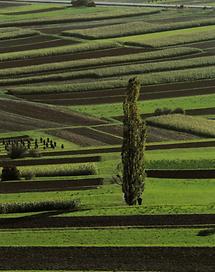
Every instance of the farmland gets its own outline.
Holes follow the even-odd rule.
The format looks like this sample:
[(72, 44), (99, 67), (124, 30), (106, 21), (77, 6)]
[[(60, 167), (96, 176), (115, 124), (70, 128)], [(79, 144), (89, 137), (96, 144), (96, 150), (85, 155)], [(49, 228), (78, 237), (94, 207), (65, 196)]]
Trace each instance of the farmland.
[[(215, 174), (215, 9), (200, 8), (116, 7), (73, 7), (69, 5), (41, 3), (25, 3), (18, 0), (2, 0), (0, 5), (0, 170), (2, 177), (0, 184), (0, 266), (2, 271), (171, 271), (179, 272), (194, 271), (215, 271), (215, 216), (214, 212)], [(123, 105), (128, 79), (137, 76), (141, 84), (140, 98), (138, 104), (142, 118), (146, 120), (147, 128), (145, 163), (147, 176), (141, 205), (127, 206), (123, 198), (121, 185), (116, 182), (123, 138)], [(160, 0), (155, 3), (191, 4), (189, 0)], [(9, 167), (17, 176), (5, 182), (3, 172)], [(192, 4), (213, 5), (212, 1), (193, 0)], [(13, 155), (14, 145), (22, 153)]]

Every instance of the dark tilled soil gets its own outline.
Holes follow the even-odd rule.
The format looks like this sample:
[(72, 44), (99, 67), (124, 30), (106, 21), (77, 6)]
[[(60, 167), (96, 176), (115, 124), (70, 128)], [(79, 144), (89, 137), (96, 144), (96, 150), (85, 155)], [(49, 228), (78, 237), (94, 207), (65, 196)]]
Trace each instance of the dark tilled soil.
[(47, 133), (51, 135), (56, 136), (69, 141), (73, 142), (73, 143), (83, 147), (92, 146), (99, 146), (106, 145), (106, 144), (102, 142), (91, 138), (83, 135), (78, 134), (74, 132), (69, 129), (63, 129), (59, 130), (49, 130), (45, 133)]
[[(93, 162), (97, 162), (101, 160), (101, 157), (99, 156), (84, 156), (86, 157), (81, 157), (63, 158), (51, 158), (47, 159), (43, 158), (39, 159), (34, 159), (22, 160), (22, 159), (10, 161), (10, 165), (22, 166), (39, 165), (59, 164), (72, 163), (82, 163)], [(6, 163), (8, 166), (8, 161), (6, 160), (2, 161), (0, 161), (0, 166), (2, 166)]]
[(42, 57), (38, 57), (30, 59), (20, 60), (7, 61), (1, 62), (1, 68), (21, 67), (31, 65), (35, 65), (39, 64), (50, 63), (66, 61), (77, 60), (81, 59), (98, 58), (108, 56), (126, 55), (140, 52), (144, 52), (146, 50), (139, 48), (114, 48), (112, 49), (98, 50), (82, 52), (83, 53), (65, 54), (58, 55), (52, 56)]
[[(186, 140), (198, 138), (200, 137), (196, 136), (195, 136), (188, 133), (178, 132), (171, 130), (159, 128), (148, 126), (147, 135), (147, 141), (148, 143), (153, 142), (160, 142), (174, 140)], [(102, 131), (121, 137), (122, 137), (123, 132), (122, 129), (123, 129), (121, 125), (115, 125), (111, 126), (97, 126), (96, 129)], [(162, 144), (162, 146), (165, 146), (165, 144)]]
[(29, 181), (7, 182), (1, 182), (0, 185), (0, 194), (16, 193), (31, 192), (52, 191), (60, 191), (73, 190), (92, 189), (96, 188), (101, 185), (102, 185), (103, 181), (103, 179), (97, 178), (92, 178), (88, 179), (68, 180), (61, 180), (33, 181)]
[(186, 170), (147, 170), (147, 176), (150, 177), (157, 178), (161, 178), (186, 179), (214, 179), (215, 177), (215, 170), (206, 170), (200, 169), (190, 170), (184, 169)]
[(110, 134), (110, 135), (107, 134), (99, 131), (97, 130), (93, 130), (90, 128), (85, 127), (81, 128), (78, 128), (70, 129), (70, 131), (80, 135), (82, 136), (82, 135), (100, 142), (102, 142), (106, 144), (117, 145), (117, 144), (121, 144), (122, 140), (120, 138), (116, 137), (115, 136)]
[(54, 216), (63, 213), (61, 212), (45, 212), (39, 215), (25, 216), (18, 218), (0, 218), (0, 229), (6, 229), (10, 228), (14, 229), (25, 228), (47, 228), (79, 227), (87, 227), (85, 228), (94, 227), (132, 226), (151, 227), (155, 228), (180, 227), (197, 227), (208, 228), (208, 226), (215, 226), (215, 215), (211, 214), (205, 214), (197, 215), (199, 214), (177, 215), (143, 215), (121, 216), (82, 216), (80, 217), (76, 216), (72, 217)]
[[(84, 97), (82, 92), (65, 93), (57, 94), (31, 95), (20, 95), (19, 97), (39, 102), (43, 102), (51, 104), (60, 105), (86, 105), (108, 103), (113, 103), (122, 102), (124, 98), (125, 94), (125, 88), (119, 88), (111, 90), (84, 91)], [(142, 87), (141, 92), (140, 99), (147, 100), (176, 97), (189, 96), (197, 95), (214, 94), (215, 80), (201, 80), (203, 81), (187, 82), (170, 84), (166, 84), (145, 86)]]
[(9, 40), (1, 41), (0, 42), (0, 50), (3, 46), (3, 48), (9, 48), (17, 46), (23, 46), (36, 43), (40, 43), (50, 41), (57, 39), (49, 36), (41, 35), (34, 35), (36, 36), (27, 37), (23, 38), (15, 39), (8, 41)]
[(215, 40), (211, 40), (207, 41), (197, 42), (195, 43), (187, 44), (187, 46), (190, 46), (194, 48), (205, 49), (206, 49), (210, 48), (215, 47)]
[(215, 262), (214, 260), (215, 248), (201, 247), (202, 248), (194, 247), (19, 247), (1, 247), (0, 264), (1, 269), (10, 270), (43, 269), (54, 270), (64, 269), (65, 270), (100, 270), (123, 271), (156, 271), (165, 272), (169, 271), (174, 272), (214, 272)]
[(62, 46), (67, 45), (71, 45), (75, 43), (68, 40), (63, 40), (57, 39), (55, 40), (47, 41), (29, 44), (22, 45), (6, 48), (8, 47), (0, 47), (0, 52), (5, 53), (12, 52), (23, 51), (27, 50), (38, 49), (54, 47)]
[(16, 114), (21, 116), (33, 118), (43, 121), (47, 121), (52, 122), (63, 124), (82, 125), (86, 125), (101, 124), (104, 122), (96, 118), (86, 117), (80, 114), (74, 113), (68, 113), (62, 112), (56, 109), (45, 106), (38, 105), (31, 103), (23, 101), (7, 100), (0, 100), (0, 105), (1, 111), (8, 113)]

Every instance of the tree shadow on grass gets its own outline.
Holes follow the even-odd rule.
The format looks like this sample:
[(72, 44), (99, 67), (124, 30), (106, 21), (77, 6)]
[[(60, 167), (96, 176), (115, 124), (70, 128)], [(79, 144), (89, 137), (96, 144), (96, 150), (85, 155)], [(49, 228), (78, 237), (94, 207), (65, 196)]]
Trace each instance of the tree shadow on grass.
[(208, 236), (215, 235), (215, 228), (211, 228), (209, 229), (198, 231), (200, 232), (196, 235), (199, 236)]

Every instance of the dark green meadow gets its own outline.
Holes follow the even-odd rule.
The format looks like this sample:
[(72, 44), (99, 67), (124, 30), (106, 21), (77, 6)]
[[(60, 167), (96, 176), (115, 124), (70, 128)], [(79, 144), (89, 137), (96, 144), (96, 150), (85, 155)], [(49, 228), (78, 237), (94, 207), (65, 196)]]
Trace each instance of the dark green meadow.
[[(194, 9), (181, 8), (175, 9), (136, 7), (86, 7), (76, 8), (62, 4), (23, 3), (16, 1), (1, 1), (0, 8), (0, 172), (5, 164), (16, 166), (20, 173), (20, 180), (1, 181), (0, 186), (0, 270), (5, 271), (184, 271), (214, 271), (215, 230), (215, 166), (215, 20), (215, 9), (198, 8)], [(147, 174), (142, 206), (126, 206), (121, 187), (114, 179), (120, 159), (122, 140), (122, 105), (125, 95), (127, 83), (130, 77), (138, 77), (141, 83), (141, 92), (138, 104), (140, 112), (147, 123), (147, 136), (145, 158)], [(20, 158), (10, 159), (6, 149), (16, 138), (23, 142), (27, 152)], [(192, 1), (160, 0), (155, 3), (188, 4)], [(196, 1), (192, 4), (213, 5), (212, 1)], [(59, 209), (59, 202), (64, 208)]]

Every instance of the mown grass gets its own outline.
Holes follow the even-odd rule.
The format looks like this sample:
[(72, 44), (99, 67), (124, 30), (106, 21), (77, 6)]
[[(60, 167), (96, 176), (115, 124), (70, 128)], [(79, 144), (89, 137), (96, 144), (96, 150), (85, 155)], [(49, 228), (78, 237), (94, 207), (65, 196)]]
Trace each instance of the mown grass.
[(98, 20), (110, 19), (115, 18), (119, 18), (145, 15), (159, 13), (161, 9), (147, 8), (138, 8), (138, 9), (130, 7), (131, 8), (109, 7), (94, 7), (96, 8), (81, 7), (75, 8), (71, 7), (55, 11), (50, 11), (38, 13), (21, 14), (16, 16), (4, 14), (0, 15), (1, 22), (0, 26), (9, 26), (26, 25), (26, 26), (34, 24), (42, 25), (45, 24), (72, 22), (80, 22)]
[(149, 46), (154, 47), (156, 48), (181, 44), (191, 43), (200, 41), (204, 41), (211, 40), (215, 39), (215, 27), (213, 24), (212, 26), (196, 27), (187, 29), (175, 30), (168, 31), (156, 33), (141, 35), (131, 36), (119, 38), (116, 38), (117, 41), (120, 41), (125, 43), (134, 44), (141, 46)]
[(86, 39), (101, 39), (108, 38), (123, 37), (142, 34), (158, 32), (174, 30), (198, 27), (210, 25), (214, 25), (215, 20), (211, 18), (208, 19), (198, 20), (193, 20), (185, 22), (169, 23), (167, 24), (149, 23), (145, 21), (137, 21), (126, 23), (107, 26), (103, 26), (95, 28), (84, 29), (76, 30), (71, 30), (63, 31), (62, 34), (67, 36), (78, 37)]
[(155, 117), (151, 117), (147, 119), (148, 124), (159, 127), (173, 129), (179, 131), (186, 132), (197, 135), (209, 137), (215, 137), (215, 130), (214, 121), (212, 120), (208, 120), (201, 117), (196, 117), (184, 115), (176, 114), (172, 115), (170, 115)]
[(31, 66), (5, 69), (0, 69), (0, 77), (5, 77), (16, 76), (20, 75), (41, 73), (54, 71), (65, 70), (85, 69), (89, 67), (120, 64), (121, 63), (128, 63), (153, 60), (180, 56), (184, 56), (192, 54), (197, 54), (203, 52), (200, 50), (195, 48), (183, 47), (180, 48), (173, 48), (141, 53), (132, 54), (120, 56), (104, 57), (91, 59), (77, 60), (47, 64), (35, 65)]
[(143, 201), (142, 206), (138, 206), (128, 207), (124, 201), (121, 186), (113, 184), (111, 185), (104, 185), (96, 190), (53, 192), (31, 192), (11, 194), (0, 194), (0, 203), (19, 203), (32, 201), (32, 199), (36, 202), (54, 200), (63, 200), (80, 199), (81, 203), (81, 210), (73, 213), (67, 214), (67, 216), (112, 215), (156, 214), (205, 213), (214, 213), (215, 201), (214, 203), (215, 184), (215, 180), (197, 179), (188, 180), (166, 179), (157, 179), (147, 178), (146, 183), (145, 191), (143, 195)]
[[(153, 113), (156, 108), (161, 108), (165, 107), (170, 109), (174, 109), (178, 107), (185, 109), (190, 109), (207, 108), (214, 107), (215, 103), (215, 95), (213, 94), (211, 95), (191, 96), (187, 97), (169, 98), (140, 101), (138, 102), (138, 106), (141, 113)], [(103, 117), (107, 118), (116, 116), (120, 116), (123, 114), (122, 103), (113, 103), (111, 104), (86, 105), (70, 106), (66, 107), (66, 108), (82, 113), (89, 115), (95, 116), (100, 118)]]
[(215, 239), (215, 235), (199, 237), (198, 233), (204, 229), (199, 228), (195, 229), (146, 229), (131, 228), (133, 229), (121, 228), (109, 228), (107, 229), (82, 229), (56, 230), (52, 229), (46, 230), (21, 230), (23, 231), (5, 230), (0, 232), (0, 245), (3, 246), (105, 246), (176, 246), (214, 246)]

